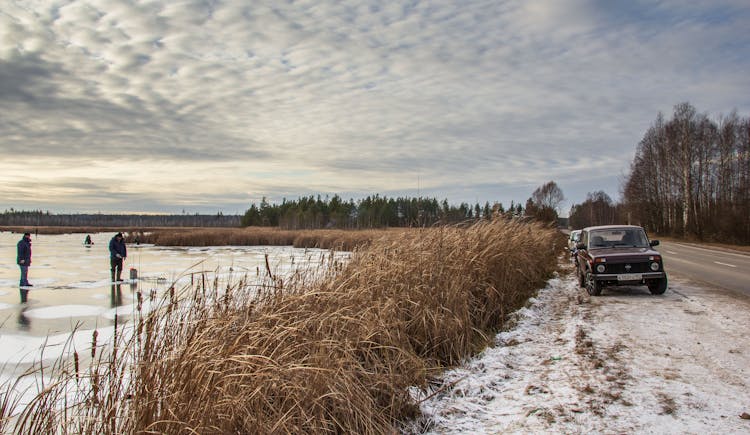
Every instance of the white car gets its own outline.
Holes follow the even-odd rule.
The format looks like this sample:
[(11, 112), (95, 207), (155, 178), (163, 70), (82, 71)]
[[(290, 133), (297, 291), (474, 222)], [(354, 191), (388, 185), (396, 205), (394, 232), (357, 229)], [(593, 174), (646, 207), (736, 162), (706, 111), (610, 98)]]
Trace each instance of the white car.
[(568, 241), (569, 250), (574, 251), (578, 242), (579, 241), (582, 230), (574, 230), (570, 232), (570, 233)]

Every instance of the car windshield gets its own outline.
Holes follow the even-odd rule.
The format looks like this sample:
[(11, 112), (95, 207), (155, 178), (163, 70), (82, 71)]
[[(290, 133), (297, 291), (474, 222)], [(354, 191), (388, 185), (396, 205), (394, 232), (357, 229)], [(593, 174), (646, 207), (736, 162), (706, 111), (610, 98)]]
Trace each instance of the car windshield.
[(591, 231), (590, 235), (589, 244), (590, 248), (628, 247), (648, 247), (649, 243), (644, 231), (640, 228), (611, 228)]

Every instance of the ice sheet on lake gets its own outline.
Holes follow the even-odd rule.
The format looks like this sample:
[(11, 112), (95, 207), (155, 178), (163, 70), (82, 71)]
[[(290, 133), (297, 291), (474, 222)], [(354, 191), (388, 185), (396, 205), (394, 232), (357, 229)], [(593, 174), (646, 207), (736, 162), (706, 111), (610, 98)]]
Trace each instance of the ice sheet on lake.
[[(328, 250), (265, 246), (248, 247), (244, 246), (178, 248), (128, 244), (128, 255), (123, 268), (123, 277), (129, 278), (131, 268), (136, 268), (139, 277), (138, 281), (111, 284), (108, 243), (114, 233), (90, 234), (96, 245), (87, 247), (82, 245), (84, 234), (40, 235), (33, 238), (33, 265), (29, 270), (29, 280), (34, 286), (19, 292), (19, 269), (15, 262), (15, 247), (20, 235), (0, 231), (0, 245), (5, 253), (0, 265), (0, 365), (31, 362), (42, 357), (41, 347), (46, 341), (49, 345), (42, 354), (45, 360), (58, 357), (74, 326), (81, 329), (75, 333), (74, 344), (78, 350), (89, 348), (93, 329), (99, 330), (99, 342), (104, 342), (115, 318), (133, 319), (139, 292), (143, 298), (141, 313), (145, 314), (156, 308), (157, 302), (150, 302), (148, 295), (155, 293), (159, 302), (172, 284), (178, 292), (192, 283), (212, 285), (214, 279), (236, 282), (246, 277), (252, 279), (266, 277), (266, 255), (273, 275), (282, 277), (299, 269), (325, 270), (332, 251)], [(347, 253), (335, 253), (338, 259), (347, 258)], [(8, 374), (4, 368), (0, 373), (3, 377)]]
[[(93, 330), (81, 330), (72, 335), (68, 333), (52, 335), (44, 337), (4, 334), (0, 335), (0, 347), (5, 351), (4, 362), (10, 365), (34, 363), (43, 358), (47, 361), (57, 359), (69, 350), (66, 345), (69, 341), (73, 348), (80, 352), (85, 352), (91, 349)], [(114, 327), (97, 328), (97, 343), (107, 343), (113, 337)]]

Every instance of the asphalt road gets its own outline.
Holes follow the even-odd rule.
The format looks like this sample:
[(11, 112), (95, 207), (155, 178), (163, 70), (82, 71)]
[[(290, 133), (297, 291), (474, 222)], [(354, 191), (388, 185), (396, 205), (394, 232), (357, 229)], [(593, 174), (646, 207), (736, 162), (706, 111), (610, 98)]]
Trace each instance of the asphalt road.
[(713, 249), (695, 245), (672, 242), (663, 242), (656, 248), (662, 255), (666, 270), (668, 275), (673, 274), (727, 289), (750, 297), (750, 255), (742, 253)]

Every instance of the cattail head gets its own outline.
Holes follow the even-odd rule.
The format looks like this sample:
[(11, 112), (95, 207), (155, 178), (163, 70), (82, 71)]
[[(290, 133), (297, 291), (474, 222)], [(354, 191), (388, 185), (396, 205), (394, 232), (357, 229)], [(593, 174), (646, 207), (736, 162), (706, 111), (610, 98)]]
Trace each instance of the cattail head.
[(92, 358), (95, 358), (96, 353), (98, 330), (94, 330), (92, 334), (92, 338), (91, 355)]

